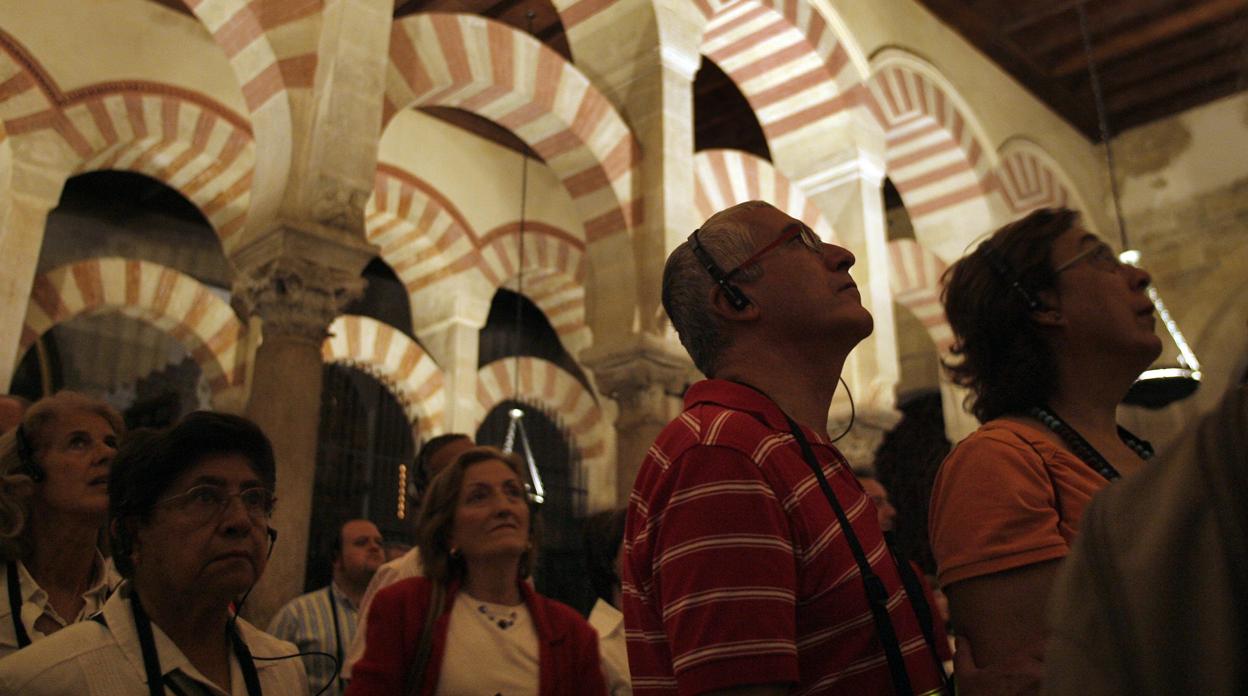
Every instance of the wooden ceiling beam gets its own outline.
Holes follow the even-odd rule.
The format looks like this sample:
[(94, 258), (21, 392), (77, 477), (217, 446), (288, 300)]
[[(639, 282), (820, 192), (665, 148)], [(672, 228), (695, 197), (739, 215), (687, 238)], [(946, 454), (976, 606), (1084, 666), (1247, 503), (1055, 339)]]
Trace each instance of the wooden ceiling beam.
[[(1092, 49), (1093, 58), (1098, 64), (1147, 47), (1151, 44), (1167, 40), (1196, 28), (1230, 17), (1248, 8), (1248, 0), (1208, 0), (1157, 20), (1140, 28), (1097, 42)], [(1083, 52), (1079, 51), (1056, 65), (1051, 73), (1056, 76), (1066, 76), (1087, 69), (1087, 60)]]
[[(1025, 46), (1038, 62), (1048, 66), (1072, 52), (1083, 51), (1077, 13), (1072, 10), (1052, 16), (1042, 24), (1009, 37), (1015, 43)], [(1086, 5), (1089, 25), (1095, 43), (1102, 37), (1122, 28), (1147, 21), (1151, 17), (1167, 13), (1163, 6), (1174, 0), (1099, 0)]]
[(1111, 115), (1124, 112), (1165, 95), (1178, 94), (1189, 88), (1218, 82), (1229, 77), (1233, 79), (1237, 75), (1240, 68), (1239, 57), (1236, 53), (1224, 53), (1211, 60), (1200, 60), (1183, 67), (1167, 71), (1164, 75), (1140, 83), (1133, 87), (1106, 95), (1106, 107)]
[(1052, 2), (1042, 6), (1040, 10), (1026, 14), (1004, 25), (1001, 30), (1005, 35), (1013, 34), (1061, 14), (1087, 1), (1085, 0), (1063, 0), (1059, 2)]
[[(1199, 61), (1214, 59), (1220, 53), (1242, 51), (1241, 45), (1248, 36), (1248, 13), (1238, 21), (1222, 22), (1203, 31), (1190, 34), (1181, 39), (1162, 45), (1155, 50), (1101, 66), (1102, 83), (1106, 94), (1112, 94), (1158, 77), (1164, 77), (1167, 72)], [(1086, 82), (1086, 76), (1080, 75), (1077, 80), (1081, 86)]]
[(1232, 75), (1222, 80), (1196, 87), (1178, 94), (1168, 94), (1159, 96), (1156, 100), (1143, 104), (1114, 117), (1115, 134), (1168, 117), (1241, 91), (1243, 87), (1237, 85), (1236, 76)]
[(961, 0), (920, 0), (928, 9), (953, 26), (956, 30), (1041, 100), (1057, 111), (1075, 127), (1089, 137), (1093, 137), (1097, 130), (1094, 110), (1090, 103), (1085, 104), (1076, 99), (1068, 89), (1057, 81), (1048, 79), (1047, 69), (1036, 62), (1030, 53), (1000, 34), (987, 18), (974, 12)]

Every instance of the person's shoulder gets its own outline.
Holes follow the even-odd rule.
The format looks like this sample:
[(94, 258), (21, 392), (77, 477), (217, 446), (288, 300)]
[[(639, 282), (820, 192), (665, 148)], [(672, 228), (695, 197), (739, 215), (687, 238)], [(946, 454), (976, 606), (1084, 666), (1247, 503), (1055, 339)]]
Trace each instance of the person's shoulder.
[(66, 673), (73, 663), (92, 653), (116, 651), (118, 659), (124, 660), (109, 629), (98, 621), (88, 620), (73, 624), (0, 660), (0, 685), (13, 693), (27, 694), (40, 693), (37, 688), (49, 675)]
[(237, 621), (237, 628), (240, 636), (247, 645), (250, 651), (258, 658), (266, 658), (292, 656), (299, 652), (297, 647), (292, 643), (262, 630), (240, 617)]
[(558, 600), (550, 598), (534, 592), (532, 596), (535, 607), (542, 612), (547, 623), (557, 632), (571, 632), (581, 636), (591, 635), (596, 637), (597, 633), (584, 617), (570, 606)]
[(376, 611), (378, 607), (387, 607), (387, 611), (400, 607), (415, 599), (427, 596), (432, 582), (423, 576), (413, 576), (398, 580), (379, 589), (373, 600), (373, 608), (369, 611)]
[(949, 469), (964, 468), (998, 467), (1004, 462), (1028, 463), (1035, 465), (1042, 464), (1045, 458), (1052, 458), (1055, 449), (1046, 437), (1030, 425), (1013, 419), (1002, 418), (988, 421), (953, 447), (941, 465), (942, 473), (947, 473)]
[(328, 601), (326, 597), (326, 587), (322, 587), (307, 593), (298, 596), (290, 600), (279, 610), (279, 614), (284, 613), (296, 613), (310, 609), (318, 603)]

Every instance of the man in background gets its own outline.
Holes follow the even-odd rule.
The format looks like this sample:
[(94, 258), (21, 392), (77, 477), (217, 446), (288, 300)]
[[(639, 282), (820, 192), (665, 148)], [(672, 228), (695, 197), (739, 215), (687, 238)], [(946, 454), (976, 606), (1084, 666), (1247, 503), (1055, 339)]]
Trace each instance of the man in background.
[(318, 652), (334, 656), (336, 663), (323, 655), (306, 655), (302, 657), (307, 671), (310, 694), (315, 695), (328, 685), (325, 694), (339, 696), (346, 689), (342, 676), (335, 678), (335, 665), (341, 665), (356, 635), (361, 601), (368, 584), (384, 560), (382, 535), (374, 523), (363, 519), (354, 519), (344, 523), (339, 529), (332, 557), (332, 581), (328, 586), (297, 597), (279, 611), (269, 626), (269, 633), (295, 644), (301, 653)]

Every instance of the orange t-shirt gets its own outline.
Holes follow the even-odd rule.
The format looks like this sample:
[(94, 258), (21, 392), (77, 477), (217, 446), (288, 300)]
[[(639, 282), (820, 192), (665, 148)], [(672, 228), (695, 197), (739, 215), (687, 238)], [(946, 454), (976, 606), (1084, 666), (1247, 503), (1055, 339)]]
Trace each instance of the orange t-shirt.
[(942, 464), (935, 479), (929, 514), (929, 535), (942, 587), (959, 581), (1060, 558), (1067, 555), (1079, 527), (1083, 511), (1091, 498), (1109, 482), (1068, 450), (1054, 445), (1035, 427), (1003, 419), (989, 421), (955, 447)]

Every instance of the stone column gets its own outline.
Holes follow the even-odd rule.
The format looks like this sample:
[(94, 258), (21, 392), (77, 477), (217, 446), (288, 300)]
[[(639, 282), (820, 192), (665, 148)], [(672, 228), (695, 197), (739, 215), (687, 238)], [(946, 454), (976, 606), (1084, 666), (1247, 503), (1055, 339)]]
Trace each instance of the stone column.
[[(481, 323), (470, 318), (453, 317), (416, 332), (430, 355), (443, 371), (446, 402), (443, 423), (443, 432), (449, 433), (453, 432), (464, 433), (475, 439), (475, 429), (485, 414), (481, 414), (476, 394)], [(424, 439), (429, 437), (426, 431)]]
[(234, 256), (240, 267), (234, 297), (248, 315), (260, 317), (261, 341), (254, 358), (250, 395), (245, 414), (259, 424), (273, 443), (277, 464), (277, 505), (272, 525), (280, 534), (262, 580), (247, 602), (246, 615), (263, 626), (282, 604), (303, 591), (307, 547), (315, 472), (323, 367), (321, 348), (331, 322), (350, 301), (361, 295), (365, 284), (359, 273), (374, 253), (365, 245), (335, 240), (332, 234), (309, 223), (285, 223), (263, 237), (263, 242)]
[(640, 334), (634, 343), (614, 349), (591, 348), (582, 354), (584, 364), (592, 370), (599, 390), (618, 404), (618, 414), (615, 424), (617, 435), (617, 505), (626, 505), (639, 468), (648, 450), (661, 430), (682, 411), (684, 387), (699, 377), (687, 355), (676, 351), (659, 339)]
[(18, 352), (49, 211), (57, 205), (64, 178), (63, 173), (27, 164), (14, 158), (10, 160), (11, 195), (0, 203), (0, 259), (4, 259), (5, 269), (0, 275), (0, 392), (7, 392), (19, 358)]

